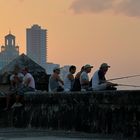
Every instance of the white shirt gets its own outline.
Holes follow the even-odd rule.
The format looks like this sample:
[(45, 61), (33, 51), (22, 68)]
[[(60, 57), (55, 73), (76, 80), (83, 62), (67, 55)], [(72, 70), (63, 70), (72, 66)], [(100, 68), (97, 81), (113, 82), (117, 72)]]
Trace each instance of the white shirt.
[(99, 70), (97, 70), (94, 74), (92, 78), (92, 89), (95, 90), (102, 90), (106, 89), (107, 85), (107, 83), (98, 84), (100, 83), (99, 76), (98, 74)]
[(10, 81), (13, 82), (11, 81), (15, 82), (15, 76), (18, 77), (19, 81), (13, 85), (12, 83), (11, 87), (14, 88), (18, 88), (22, 86), (22, 84), (24, 76), (23, 74), (19, 72), (17, 75), (13, 74), (10, 76)]
[(66, 76), (64, 80), (64, 91), (70, 91), (72, 86), (72, 82), (68, 77), (69, 74), (72, 74), (69, 72)]
[[(24, 76), (22, 73), (18, 73), (17, 76), (18, 78), (22, 80)], [(15, 73), (14, 75), (13, 73), (10, 77), (10, 81), (14, 80)]]
[(28, 85), (26, 86), (31, 87), (35, 89), (35, 82), (33, 76), (29, 73), (28, 73), (24, 76), (23, 80), (23, 84), (25, 84), (28, 79), (30, 79), (30, 81)]
[(88, 73), (87, 73), (84, 71), (83, 71), (80, 76), (80, 80), (81, 88), (83, 89), (88, 87), (88, 85), (83, 85), (83, 81), (89, 81), (89, 78)]

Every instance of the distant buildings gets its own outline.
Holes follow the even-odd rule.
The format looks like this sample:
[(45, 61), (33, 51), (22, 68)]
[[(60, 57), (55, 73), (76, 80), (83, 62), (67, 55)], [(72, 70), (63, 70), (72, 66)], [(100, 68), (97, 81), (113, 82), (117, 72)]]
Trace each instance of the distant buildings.
[(27, 56), (29, 57), (43, 67), (46, 67), (47, 57), (47, 30), (45, 29), (41, 29), (41, 26), (40, 26), (36, 24), (34, 25), (30, 28), (27, 28), (26, 31), (26, 37)]
[(53, 68), (60, 65), (56, 64), (50, 63), (47, 63), (47, 29), (41, 29), (41, 26), (40, 26), (36, 24), (34, 24), (31, 28), (27, 28), (26, 31), (26, 42), (27, 52), (27, 56), (29, 57), (44, 68), (46, 69), (47, 74), (51, 74), (53, 72)]
[[(42, 29), (40, 25), (34, 24), (31, 28), (27, 28), (26, 31), (26, 48), (27, 56), (30, 58), (45, 69), (47, 73), (47, 74), (51, 74), (53, 71), (54, 67), (59, 67), (59, 64), (49, 63), (47, 63), (47, 29)], [(18, 56), (19, 56), (19, 46), (16, 46), (15, 43), (15, 36), (10, 33), (6, 36), (5, 37), (5, 45), (3, 46), (1, 46), (0, 59), (0, 69), (1, 69), (10, 62)]]
[(4, 67), (6, 65), (11, 61), (17, 57), (18, 55), (19, 57), (19, 46), (16, 46), (15, 43), (15, 36), (10, 33), (9, 34), (5, 36), (5, 46), (1, 46), (0, 59), (0, 69)]
[(66, 65), (62, 67), (61, 68), (61, 74), (60, 75), (63, 80), (65, 80), (63, 79), (67, 76), (66, 75), (69, 71), (69, 69), (70, 65)]
[(45, 68), (47, 73), (48, 74), (52, 74), (53, 73), (53, 69), (57, 67), (61, 67), (59, 66), (61, 65), (52, 63), (47, 63)]

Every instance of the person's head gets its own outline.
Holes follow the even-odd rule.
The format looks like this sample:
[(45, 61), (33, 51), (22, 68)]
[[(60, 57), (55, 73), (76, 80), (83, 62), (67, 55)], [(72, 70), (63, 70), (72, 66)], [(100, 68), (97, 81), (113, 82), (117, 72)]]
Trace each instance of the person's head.
[(84, 66), (82, 66), (80, 72), (83, 72), (84, 70)]
[(102, 63), (100, 66), (100, 70), (101, 70), (105, 73), (109, 70), (107, 69), (111, 67), (106, 63)]
[(23, 68), (22, 72), (24, 75), (28, 73), (29, 71), (30, 70), (26, 67), (24, 68)]
[(14, 70), (13, 73), (14, 75), (18, 75), (19, 70), (18, 72), (18, 70)]
[(18, 65), (15, 65), (13, 72), (16, 76), (19, 72), (20, 70), (20, 69)]
[(71, 67), (70, 65), (69, 72), (71, 72), (73, 75), (76, 71), (76, 66), (72, 65)]
[(59, 74), (60, 74), (60, 68), (59, 67), (55, 67), (53, 70), (54, 73)]
[(87, 63), (84, 67), (84, 70), (88, 73), (90, 73), (92, 68), (94, 67), (88, 64)]

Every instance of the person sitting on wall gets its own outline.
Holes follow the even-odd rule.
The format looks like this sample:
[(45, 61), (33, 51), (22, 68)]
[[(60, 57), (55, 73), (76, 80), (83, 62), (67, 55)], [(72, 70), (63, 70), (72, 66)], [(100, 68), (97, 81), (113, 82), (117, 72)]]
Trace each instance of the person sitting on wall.
[(24, 104), (20, 103), (23, 101), (24, 97), (24, 93), (30, 91), (35, 91), (35, 81), (31, 73), (29, 73), (29, 71), (27, 67), (25, 67), (22, 71), (24, 75), (23, 82), (22, 81), (22, 85), (19, 89), (18, 87), (16, 98), (16, 101), (14, 105), (11, 107), (20, 107)]
[(10, 77), (10, 84), (9, 93), (7, 94), (6, 101), (6, 108), (3, 110), (8, 110), (10, 108), (10, 104), (12, 96), (16, 95), (18, 89), (22, 87), (22, 84), (24, 76), (20, 71), (20, 68), (17, 66), (15, 66), (13, 73)]
[(18, 69), (15, 69), (13, 73), (10, 77), (10, 90), (14, 92), (15, 90), (16, 92), (18, 88), (22, 86), (22, 83), (24, 76), (21, 72), (20, 73)]
[(61, 79), (59, 75), (60, 75), (60, 68), (57, 67), (53, 69), (53, 74), (50, 76), (49, 81), (49, 85), (48, 89), (49, 87), (49, 92), (60, 92), (64, 90), (62, 86), (64, 85), (64, 83), (62, 79)]
[(80, 71), (76, 74), (74, 81), (73, 87), (72, 91), (81, 91), (80, 77), (81, 74), (84, 70), (84, 66), (82, 66)]
[(92, 78), (92, 89), (95, 90), (115, 90), (118, 88), (114, 87), (118, 85), (116, 83), (112, 83), (107, 81), (105, 76), (108, 70), (109, 67), (110, 69), (110, 66), (106, 63), (102, 63), (99, 69), (100, 70), (97, 70), (94, 74)]
[(88, 64), (87, 63), (84, 67), (84, 71), (81, 73), (80, 77), (81, 91), (89, 91), (90, 89), (90, 84), (89, 86), (90, 83), (88, 73), (92, 72), (91, 71), (91, 67), (92, 68), (94, 67)]
[(74, 75), (73, 75), (76, 71), (76, 66), (72, 65), (71, 67), (70, 65), (69, 72), (66, 76), (64, 80), (64, 91), (72, 91), (74, 82)]

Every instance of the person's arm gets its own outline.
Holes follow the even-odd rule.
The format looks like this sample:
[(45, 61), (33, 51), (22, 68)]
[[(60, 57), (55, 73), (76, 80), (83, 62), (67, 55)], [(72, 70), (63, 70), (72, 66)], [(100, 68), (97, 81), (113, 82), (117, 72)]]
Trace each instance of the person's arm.
[(64, 85), (64, 83), (62, 79), (61, 79), (59, 75), (56, 77), (59, 82), (63, 85)]
[(75, 77), (75, 79), (80, 79), (80, 74), (82, 73), (78, 72)]
[(89, 83), (89, 81), (87, 75), (82, 75), (81, 78), (81, 84), (84, 85), (88, 85)]
[(27, 86), (28, 86), (31, 80), (31, 78), (29, 77), (24, 81), (24, 85)]
[(68, 77), (69, 80), (73, 81), (74, 80), (74, 76), (71, 74), (69, 74)]
[(88, 85), (89, 83), (89, 81), (87, 80), (82, 80), (82, 85)]

